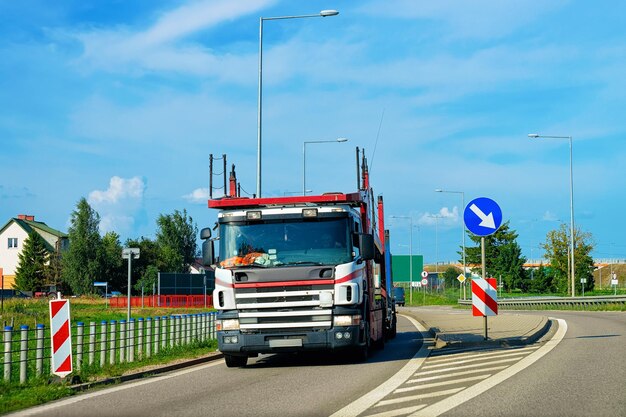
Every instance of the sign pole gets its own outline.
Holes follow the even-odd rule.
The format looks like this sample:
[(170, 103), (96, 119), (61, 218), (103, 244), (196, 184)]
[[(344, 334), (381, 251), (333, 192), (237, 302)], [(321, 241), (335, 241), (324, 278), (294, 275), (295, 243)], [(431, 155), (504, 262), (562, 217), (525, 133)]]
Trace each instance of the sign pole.
[[(485, 251), (485, 240), (484, 236), (482, 237), (481, 238), (481, 252), (482, 274), (482, 278), (486, 280)], [(484, 315), (484, 340), (488, 340), (488, 330), (487, 315)]]

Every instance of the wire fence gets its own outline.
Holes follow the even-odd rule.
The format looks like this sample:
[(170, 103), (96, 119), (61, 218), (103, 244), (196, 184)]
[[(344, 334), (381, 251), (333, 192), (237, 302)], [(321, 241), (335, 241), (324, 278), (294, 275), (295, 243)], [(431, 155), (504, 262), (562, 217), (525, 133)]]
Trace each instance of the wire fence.
[[(83, 366), (92, 365), (101, 367), (138, 361), (156, 355), (163, 350), (216, 339), (215, 322), (216, 312), (206, 313), (162, 316), (116, 321), (117, 320), (85, 323), (79, 322), (71, 326), (72, 350), (73, 372), (79, 372)], [(0, 373), (2, 380), (8, 383), (14, 382), (25, 383), (30, 379), (51, 376), (51, 343), (50, 328), (39, 323), (34, 330), (24, 325), (14, 329), (11, 325), (4, 327), (1, 341), (3, 358), (0, 364)]]

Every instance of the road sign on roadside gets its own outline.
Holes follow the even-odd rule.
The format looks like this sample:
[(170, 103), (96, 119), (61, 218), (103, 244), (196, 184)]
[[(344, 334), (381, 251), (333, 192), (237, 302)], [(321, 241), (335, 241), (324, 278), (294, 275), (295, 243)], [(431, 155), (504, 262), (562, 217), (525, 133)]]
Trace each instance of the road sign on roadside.
[(468, 230), (475, 235), (480, 236), (487, 236), (493, 234), (500, 226), (502, 222), (502, 211), (498, 204), (495, 201), (485, 197), (481, 197), (473, 200), (467, 205), (464, 211), (464, 223)]
[(52, 373), (62, 378), (73, 372), (72, 363), (71, 332), (70, 319), (70, 304), (68, 299), (56, 299), (49, 302), (51, 333), (51, 348), (52, 354), (51, 363)]
[(479, 278), (474, 278), (471, 283), (472, 293), (473, 316), (494, 316), (498, 314), (497, 293), (497, 282), (495, 278), (489, 278), (485, 279)]
[(423, 278), (427, 278), (428, 276), (428, 272), (425, 270), (421, 272), (422, 279)]
[(463, 283), (466, 279), (465, 275), (463, 274), (459, 274), (457, 278), (457, 280), (461, 283)]
[(428, 285), (428, 280), (425, 278), (421, 280), (421, 284), (424, 286)]
[(417, 288), (421, 288), (422, 286), (421, 282), (419, 281), (415, 283)]

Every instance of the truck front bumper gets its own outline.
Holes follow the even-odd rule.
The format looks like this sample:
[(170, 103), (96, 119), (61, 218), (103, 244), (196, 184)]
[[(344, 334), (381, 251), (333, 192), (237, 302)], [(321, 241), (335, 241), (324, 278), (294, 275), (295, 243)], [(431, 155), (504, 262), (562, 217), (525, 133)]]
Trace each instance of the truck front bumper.
[(351, 348), (361, 345), (363, 329), (357, 325), (353, 326), (340, 326), (329, 329), (286, 332), (266, 333), (243, 333), (239, 331), (217, 331), (218, 348), (222, 353), (237, 354), (246, 354), (292, 352), (311, 350), (334, 350)]

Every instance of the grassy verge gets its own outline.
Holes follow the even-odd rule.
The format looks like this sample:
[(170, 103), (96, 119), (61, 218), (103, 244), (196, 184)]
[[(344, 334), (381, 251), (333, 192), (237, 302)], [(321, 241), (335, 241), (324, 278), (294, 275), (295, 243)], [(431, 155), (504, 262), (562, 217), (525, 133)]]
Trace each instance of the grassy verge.
[[(91, 382), (146, 370), (159, 365), (175, 363), (177, 361), (198, 358), (216, 350), (218, 343), (214, 340), (161, 348), (157, 354), (129, 363), (123, 363), (109, 364), (100, 367), (99, 363), (88, 365), (84, 364), (81, 370), (70, 375), (72, 382)], [(16, 383), (17, 366), (13, 366), (12, 382), (0, 381), (0, 414), (29, 407), (72, 395), (74, 391), (70, 388), (70, 381), (61, 382), (48, 375), (37, 378), (31, 378), (24, 384)], [(48, 300), (32, 299), (11, 299), (4, 302), (0, 323), (18, 328), (22, 325), (28, 325), (31, 329), (42, 322), (48, 329), (49, 325)], [(126, 319), (127, 312), (126, 308), (108, 308), (103, 298), (70, 298), (71, 321), (73, 325), (78, 322), (96, 322)], [(138, 308), (132, 307), (132, 317), (138, 318), (201, 313), (209, 311), (208, 309), (188, 308)], [(29, 375), (32, 375), (34, 363), (29, 362)], [(17, 340), (14, 344), (15, 352), (20, 348)], [(49, 360), (44, 360), (44, 370), (49, 364)], [(29, 345), (35, 344), (35, 340), (29, 340)]]

